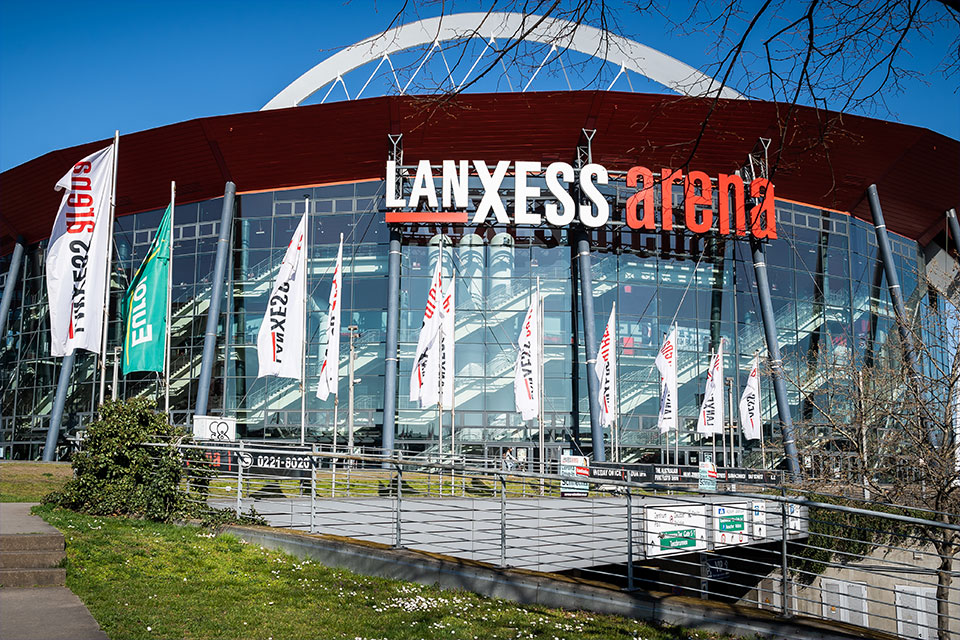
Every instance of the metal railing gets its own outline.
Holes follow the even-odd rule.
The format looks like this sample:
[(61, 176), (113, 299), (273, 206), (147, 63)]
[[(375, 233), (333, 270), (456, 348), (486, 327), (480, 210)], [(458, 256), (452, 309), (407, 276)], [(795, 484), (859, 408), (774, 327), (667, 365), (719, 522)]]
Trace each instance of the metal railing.
[(960, 633), (960, 568), (944, 559), (948, 553), (960, 553), (960, 528), (958, 516), (818, 495), (786, 487), (738, 482), (736, 492), (722, 482), (716, 492), (699, 492), (695, 481), (663, 484), (615, 479), (584, 476), (554, 463), (542, 474), (516, 467), (505, 469), (503, 460), (446, 455), (408, 456), (399, 451), (368, 450), (353, 454), (327, 447), (268, 446), (247, 442), (180, 445), (204, 450), (209, 469), (187, 469), (188, 480), (210, 474), (207, 506), (234, 510), (238, 515), (256, 512), (272, 526), (338, 535), (509, 567), (580, 575), (622, 587), (709, 599), (770, 610), (784, 617), (803, 616), (836, 621), (911, 638), (937, 638), (940, 629)]

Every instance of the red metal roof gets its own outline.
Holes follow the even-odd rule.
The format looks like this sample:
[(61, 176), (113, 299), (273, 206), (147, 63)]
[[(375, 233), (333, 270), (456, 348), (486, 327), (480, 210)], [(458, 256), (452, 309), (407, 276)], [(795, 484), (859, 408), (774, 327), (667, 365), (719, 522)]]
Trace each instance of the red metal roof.
[[(593, 160), (615, 171), (639, 164), (654, 169), (688, 166), (713, 174), (732, 171), (741, 165), (760, 137), (773, 138), (771, 162), (776, 162), (776, 196), (843, 211), (871, 221), (864, 194), (868, 184), (877, 183), (889, 229), (925, 243), (943, 225), (944, 210), (960, 206), (960, 142), (925, 129), (844, 114), (756, 101), (700, 99), (665, 95), (593, 91), (461, 95), (451, 99), (432, 97), (387, 97), (197, 119), (122, 136), (119, 149), (118, 216), (163, 207), (169, 198), (169, 180), (178, 182), (178, 202), (185, 203), (219, 197), (227, 180), (235, 181), (239, 193), (383, 177), (389, 133), (403, 133), (404, 163), (446, 159), (572, 161), (583, 128), (595, 128)], [(46, 154), (0, 174), (0, 252), (7, 253), (18, 234), (31, 244), (48, 236), (61, 197), (53, 185), (78, 159), (110, 143), (102, 140)]]

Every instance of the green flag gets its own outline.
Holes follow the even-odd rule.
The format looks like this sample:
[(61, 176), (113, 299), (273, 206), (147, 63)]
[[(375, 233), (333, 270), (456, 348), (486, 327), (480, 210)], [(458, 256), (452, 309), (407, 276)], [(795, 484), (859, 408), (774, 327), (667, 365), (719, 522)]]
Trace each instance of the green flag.
[(167, 297), (171, 232), (171, 209), (169, 205), (158, 227), (156, 235), (147, 255), (134, 276), (123, 300), (123, 307), (125, 322), (125, 333), (123, 353), (123, 374), (139, 371), (163, 372), (164, 368), (167, 313)]

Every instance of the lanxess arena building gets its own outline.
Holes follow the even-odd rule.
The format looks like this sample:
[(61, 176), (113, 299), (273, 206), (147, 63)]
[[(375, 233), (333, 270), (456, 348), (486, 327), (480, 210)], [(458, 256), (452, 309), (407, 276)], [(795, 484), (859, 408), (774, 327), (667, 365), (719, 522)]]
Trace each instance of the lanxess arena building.
[[(711, 354), (722, 341), (730, 399), (738, 398), (755, 352), (767, 358), (774, 337), (783, 361), (781, 402), (766, 365), (761, 385), (767, 465), (782, 460), (784, 413), (806, 417), (825, 380), (810, 372), (811, 362), (853, 362), (865, 350), (894, 349), (896, 328), (866, 189), (876, 184), (908, 314), (917, 322), (936, 315), (940, 302), (926, 282), (931, 261), (944, 260), (946, 211), (960, 205), (960, 143), (928, 130), (861, 117), (744, 99), (731, 90), (711, 94), (709, 78), (638, 43), (621, 42), (620, 73), (650, 76), (682, 95), (600, 90), (399, 95), (300, 105), (310, 96), (348, 89), (342, 74), (389, 61), (402, 49), (463, 38), (470, 16), (449, 16), (440, 26), (424, 21), (346, 49), (305, 74), (259, 112), (198, 119), (120, 136), (109, 352), (122, 341), (118, 302), (152, 240), (174, 179), (178, 187), (174, 234), (171, 402), (174, 421), (187, 424), (205, 393), (208, 414), (235, 416), (242, 439), (297, 440), (300, 433), (300, 390), (296, 381), (257, 377), (256, 338), (279, 262), (305, 207), (309, 212), (306, 440), (329, 444), (333, 439), (334, 405), (315, 398), (332, 270), (341, 233), (345, 237), (339, 435), (342, 444), (347, 430), (349, 334), (353, 332), (355, 441), (358, 446), (437, 449), (438, 412), (410, 403), (408, 382), (430, 278), (442, 251), (446, 278), (456, 273), (456, 410), (444, 413), (444, 450), (499, 456), (508, 446), (532, 460), (537, 454), (538, 424), (523, 421), (514, 406), (513, 376), (517, 334), (538, 280), (544, 299), (544, 436), (549, 460), (575, 442), (589, 452), (602, 434), (609, 459), (613, 434), (597, 425), (589, 365), (614, 302), (618, 313), (619, 457), (624, 460), (674, 461), (674, 441), (657, 430), (659, 379), (653, 362), (668, 327), (678, 325), (680, 463), (695, 463), (711, 445), (693, 432)], [(55, 397), (61, 362), (50, 355), (43, 255), (60, 196), (52, 186), (79, 159), (111, 142), (101, 140), (44, 155), (0, 175), (0, 282), (10, 302), (0, 348), (0, 429), (5, 457), (35, 457), (42, 446)], [(79, 351), (67, 390), (63, 430), (73, 436), (95, 416), (100, 381), (96, 355)], [(117, 396), (163, 397), (157, 375), (138, 374), (118, 379)], [(469, 175), (467, 201), (444, 203), (444, 161)], [(209, 384), (201, 380), (205, 326), (212, 308), (219, 318)], [(821, 438), (814, 449), (800, 429), (796, 435), (801, 464), (818, 464), (830, 449)], [(760, 466), (760, 444), (736, 438), (732, 463)], [(524, 17), (507, 13), (483, 37), (507, 39)], [(588, 52), (595, 34), (583, 26), (563, 50)], [(214, 271), (219, 238), (226, 239), (222, 280)], [(756, 262), (764, 263), (767, 285), (758, 288)], [(767, 292), (773, 315), (764, 327), (763, 300)], [(424, 175), (424, 161), (432, 165), (433, 184)], [(775, 167), (771, 188), (762, 180)]]

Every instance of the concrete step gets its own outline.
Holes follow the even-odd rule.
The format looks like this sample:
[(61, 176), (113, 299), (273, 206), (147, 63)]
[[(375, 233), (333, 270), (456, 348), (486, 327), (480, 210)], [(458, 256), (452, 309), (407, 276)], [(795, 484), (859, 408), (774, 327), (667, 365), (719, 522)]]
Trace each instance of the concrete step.
[(39, 568), (47, 568), (56, 567), (65, 557), (65, 551), (44, 550), (39, 551), (0, 551), (0, 569)]
[(37, 551), (62, 551), (65, 547), (65, 541), (63, 535), (59, 533), (18, 533), (16, 534), (0, 534), (0, 552)]
[(0, 572), (0, 587), (34, 587), (65, 586), (66, 570), (61, 568), (40, 568), (22, 569), (2, 568)]

